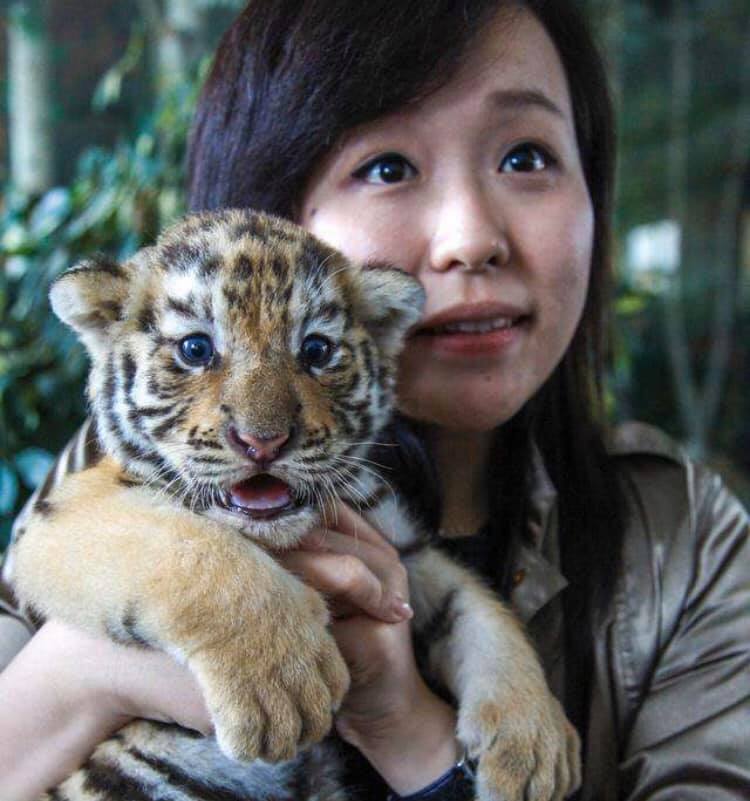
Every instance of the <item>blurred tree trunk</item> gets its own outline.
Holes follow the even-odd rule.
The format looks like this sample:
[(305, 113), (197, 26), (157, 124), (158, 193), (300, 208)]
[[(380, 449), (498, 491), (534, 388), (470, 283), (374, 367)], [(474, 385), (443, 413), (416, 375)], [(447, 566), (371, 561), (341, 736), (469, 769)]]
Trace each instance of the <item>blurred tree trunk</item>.
[(667, 213), (669, 218), (678, 222), (682, 233), (678, 266), (665, 293), (666, 342), (680, 418), (692, 448), (700, 445), (695, 440), (697, 432), (702, 426), (696, 425), (699, 412), (690, 357), (683, 311), (681, 274), (685, 267), (684, 249), (687, 202), (688, 117), (690, 105), (690, 86), (692, 77), (691, 24), (685, 0), (673, 0), (672, 7), (670, 54), (671, 58), (669, 134), (667, 140)]
[(731, 336), (742, 296), (738, 283), (741, 278), (740, 262), (741, 252), (738, 240), (738, 221), (742, 212), (744, 183), (748, 165), (748, 144), (750, 140), (750, 17), (745, 26), (744, 45), (739, 61), (740, 95), (732, 129), (728, 133), (728, 164), (719, 201), (714, 231), (714, 252), (717, 281), (713, 309), (713, 341), (708, 361), (703, 396), (704, 412), (702, 422), (704, 427), (701, 433), (705, 442), (717, 417), (728, 372), (731, 353)]
[(730, 163), (716, 212), (713, 260), (709, 267), (714, 279), (710, 345), (702, 386), (691, 363), (688, 332), (684, 314), (681, 273), (686, 268), (685, 245), (688, 222), (688, 198), (689, 120), (693, 59), (692, 27), (694, 16), (686, 0), (673, 0), (672, 8), (670, 125), (667, 146), (668, 216), (679, 223), (682, 232), (679, 265), (665, 294), (666, 341), (680, 416), (690, 451), (701, 459), (708, 451), (709, 437), (717, 417), (731, 352), (731, 334), (735, 318), (738, 293), (737, 235), (736, 224), (742, 200), (742, 183), (747, 155), (747, 143), (750, 136), (750, 30), (748, 30), (741, 60), (741, 96), (734, 122), (727, 134)]
[(623, 77), (625, 57), (624, 51), (626, 24), (626, 15), (625, 0), (606, 0), (599, 12), (601, 21), (602, 33), (602, 50), (606, 62), (616, 119), (620, 119), (623, 101), (624, 81)]
[(194, 0), (138, 0), (139, 7), (146, 24), (152, 47), (152, 61), (155, 69), (154, 82), (157, 95), (168, 90), (188, 78), (201, 44), (204, 30), (204, 14), (199, 3)]
[(11, 4), (8, 15), (8, 79), (10, 180), (15, 187), (26, 193), (33, 194), (41, 193), (52, 185), (54, 178), (52, 119), (51, 111), (52, 105), (50, 66), (51, 61), (50, 46), (46, 28), (47, 0), (26, 0)]

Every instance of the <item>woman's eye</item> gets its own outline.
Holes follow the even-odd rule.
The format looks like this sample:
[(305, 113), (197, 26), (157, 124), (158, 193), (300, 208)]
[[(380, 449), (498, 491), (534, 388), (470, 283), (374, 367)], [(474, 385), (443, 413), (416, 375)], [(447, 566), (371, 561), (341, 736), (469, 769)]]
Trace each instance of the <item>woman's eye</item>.
[(207, 366), (212, 361), (214, 354), (214, 349), (212, 341), (210, 337), (204, 334), (194, 334), (186, 337), (179, 342), (179, 352), (183, 360), (190, 366)]
[(376, 184), (394, 184), (416, 177), (417, 171), (407, 159), (397, 153), (390, 153), (373, 158), (353, 173), (354, 178)]
[(514, 148), (505, 156), (501, 163), (500, 168), (500, 173), (525, 173), (541, 171), (555, 163), (554, 160), (545, 150), (538, 146), (530, 143), (524, 143)]
[(300, 358), (305, 368), (315, 367), (320, 368), (329, 363), (333, 355), (334, 350), (334, 346), (332, 342), (324, 336), (316, 334), (312, 334), (305, 337), (301, 345), (300, 352)]

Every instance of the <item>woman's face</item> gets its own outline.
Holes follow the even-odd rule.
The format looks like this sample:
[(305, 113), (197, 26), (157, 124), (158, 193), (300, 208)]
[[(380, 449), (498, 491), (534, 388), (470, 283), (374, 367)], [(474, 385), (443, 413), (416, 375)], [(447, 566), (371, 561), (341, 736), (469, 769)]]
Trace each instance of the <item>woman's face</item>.
[(558, 363), (573, 337), (586, 297), (592, 247), (593, 215), (577, 147), (571, 105), (563, 68), (551, 39), (530, 12), (499, 15), (471, 46), (461, 70), (449, 83), (420, 103), (351, 131), (319, 169), (304, 195), (300, 222), (312, 232), (356, 261), (387, 261), (418, 277), (428, 295), (422, 323), (409, 338), (401, 362), (398, 403), (404, 414), (455, 431), (487, 431), (508, 420), (536, 393)]

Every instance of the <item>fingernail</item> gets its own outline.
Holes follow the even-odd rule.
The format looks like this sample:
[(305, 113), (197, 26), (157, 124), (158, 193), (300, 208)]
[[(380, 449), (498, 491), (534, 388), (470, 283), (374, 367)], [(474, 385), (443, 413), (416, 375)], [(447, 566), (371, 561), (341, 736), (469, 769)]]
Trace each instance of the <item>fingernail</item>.
[(393, 613), (400, 621), (411, 619), (414, 614), (413, 610), (409, 603), (405, 601), (401, 598), (397, 597), (397, 599), (391, 606)]

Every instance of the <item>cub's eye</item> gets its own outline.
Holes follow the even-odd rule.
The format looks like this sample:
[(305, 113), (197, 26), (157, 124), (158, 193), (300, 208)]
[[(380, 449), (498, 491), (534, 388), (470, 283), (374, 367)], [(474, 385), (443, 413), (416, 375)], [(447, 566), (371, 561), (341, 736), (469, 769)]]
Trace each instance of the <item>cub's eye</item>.
[(332, 342), (324, 336), (316, 334), (312, 334), (305, 337), (300, 348), (300, 360), (306, 368), (313, 367), (323, 367), (330, 362), (334, 351), (334, 346)]
[(413, 165), (404, 157), (397, 153), (388, 153), (376, 157), (357, 169), (353, 174), (354, 178), (373, 184), (393, 184), (414, 178), (417, 172)]
[(205, 366), (210, 363), (214, 355), (214, 348), (210, 336), (203, 334), (193, 334), (184, 338), (179, 344), (179, 353), (183, 360), (190, 366)]
[(544, 149), (531, 143), (523, 143), (512, 149), (503, 159), (499, 169), (501, 173), (527, 173), (540, 171), (555, 164), (555, 159)]

